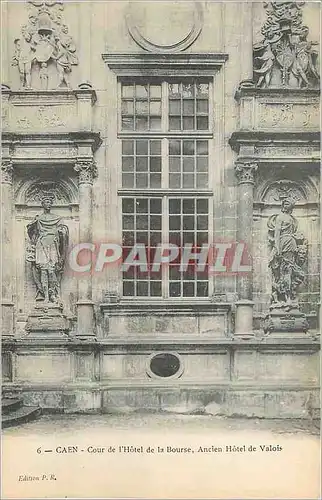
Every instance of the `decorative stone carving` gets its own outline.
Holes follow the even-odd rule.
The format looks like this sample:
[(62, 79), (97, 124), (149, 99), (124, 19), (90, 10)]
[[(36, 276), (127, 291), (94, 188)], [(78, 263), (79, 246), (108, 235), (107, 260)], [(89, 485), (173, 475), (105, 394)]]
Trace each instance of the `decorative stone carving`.
[(249, 162), (246, 162), (242, 163), (236, 163), (235, 168), (235, 173), (238, 180), (238, 184), (242, 184), (246, 183), (250, 184), (254, 184), (255, 180), (255, 173), (258, 167), (259, 166), (255, 163)]
[(1, 183), (4, 184), (12, 184), (13, 176), (13, 165), (11, 160), (7, 159), (2, 159), (1, 164)]
[[(197, 1), (193, 2), (154, 2), (153, 5), (148, 2), (135, 2), (131, 1), (128, 6), (126, 17), (127, 27), (130, 35), (137, 44), (149, 52), (153, 52), (168, 53), (182, 51), (186, 49), (193, 44), (200, 34), (203, 26), (203, 9), (201, 3)], [(165, 29), (171, 21), (172, 29), (170, 30)]]
[(287, 103), (281, 104), (277, 102), (273, 103), (265, 102), (267, 103), (261, 103), (259, 107), (259, 127), (273, 127), (286, 129), (303, 128), (319, 128), (319, 123), (320, 110), (318, 104), (306, 103), (307, 104), (299, 103)]
[(295, 203), (300, 201), (303, 201), (304, 195), (301, 191), (299, 187), (295, 182), (288, 180), (279, 180), (271, 186), (269, 193), (266, 193), (265, 201), (266, 203), (274, 201), (280, 201), (289, 198)]
[(79, 177), (79, 184), (93, 184), (93, 180), (97, 175), (97, 168), (95, 163), (93, 159), (79, 159), (76, 163), (74, 168), (77, 173), (78, 171)]
[[(20, 78), (20, 85), (22, 89), (31, 89), (32, 71), (36, 65), (38, 69), (39, 84), (41, 89), (44, 90), (51, 88), (64, 86), (70, 89), (69, 75), (72, 70), (72, 66), (78, 64), (78, 58), (76, 54), (76, 47), (72, 38), (68, 32), (68, 27), (63, 23), (62, 16), (62, 12), (64, 8), (62, 1), (38, 1), (28, 0), (29, 14), (28, 23), (21, 28), (21, 33), (22, 37), (14, 40), (15, 48), (12, 64), (18, 67)], [(55, 85), (51, 80), (49, 68), (50, 64), (55, 66), (57, 80)]]
[[(42, 185), (32, 185), (30, 189), (26, 192), (25, 196), (25, 200), (26, 204), (43, 204), (44, 193)], [(52, 200), (53, 204), (58, 205), (56, 204), (61, 204), (66, 201), (66, 197), (64, 195), (61, 191), (59, 184), (52, 184), (50, 192), (50, 197)]]
[(268, 227), (269, 243), (271, 251), (269, 262), (269, 266), (272, 276), (272, 288), (270, 312), (266, 318), (265, 327), (265, 331), (307, 331), (308, 325), (305, 316), (299, 310), (297, 295), (299, 285), (303, 282), (305, 277), (304, 266), (307, 260), (308, 247), (308, 243), (303, 234), (298, 232), (298, 223), (292, 214), (293, 209), (296, 201), (292, 196), (293, 190), (291, 184), (285, 183), (280, 183), (280, 198), (282, 202), (280, 213), (272, 215), (268, 221)]
[(51, 213), (51, 209), (55, 196), (52, 191), (52, 188), (46, 186), (42, 188), (41, 201), (44, 211), (41, 215), (37, 215), (33, 221), (27, 225), (27, 232), (30, 239), (30, 244), (27, 250), (26, 260), (31, 263), (33, 277), (37, 292), (36, 295), (36, 301), (41, 301), (55, 303), (60, 303), (60, 283), (66, 258), (68, 243), (68, 227), (61, 222), (61, 218), (57, 215)]
[(254, 77), (257, 87), (271, 87), (276, 86), (304, 88), (318, 86), (319, 80), (319, 72), (316, 65), (318, 53), (313, 47), (319, 43), (306, 40), (309, 33), (308, 27), (303, 25), (302, 16), (302, 7), (305, 2), (285, 1), (264, 2), (264, 6), (267, 10), (267, 19), (263, 26), (261, 31), (264, 38), (262, 42), (254, 46)]

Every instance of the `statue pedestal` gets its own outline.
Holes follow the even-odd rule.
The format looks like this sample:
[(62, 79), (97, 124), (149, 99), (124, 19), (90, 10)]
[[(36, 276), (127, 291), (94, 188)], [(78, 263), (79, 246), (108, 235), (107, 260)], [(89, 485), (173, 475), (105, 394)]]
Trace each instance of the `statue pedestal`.
[(69, 325), (67, 319), (63, 312), (63, 305), (52, 303), (38, 302), (29, 315), (26, 326), (26, 330), (30, 336), (34, 336), (56, 337), (68, 336)]
[(282, 308), (272, 308), (265, 318), (264, 327), (264, 331), (267, 335), (274, 336), (291, 336), (306, 335), (309, 327), (308, 322), (304, 313), (300, 312), (299, 308), (293, 308), (289, 310)]

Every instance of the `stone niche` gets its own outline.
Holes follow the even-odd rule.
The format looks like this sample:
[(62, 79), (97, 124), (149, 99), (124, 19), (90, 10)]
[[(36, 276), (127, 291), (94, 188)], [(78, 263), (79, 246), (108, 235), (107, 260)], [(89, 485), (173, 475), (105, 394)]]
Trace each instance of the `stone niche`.
[[(78, 243), (79, 223), (79, 206), (77, 181), (73, 175), (73, 171), (67, 167), (64, 173), (57, 167), (49, 168), (45, 166), (33, 171), (31, 175), (22, 167), (16, 169), (14, 189), (14, 210), (13, 233), (16, 241), (20, 242), (15, 251), (15, 271), (13, 295), (17, 310), (16, 315), (17, 322), (16, 331), (19, 335), (25, 335), (24, 330), (27, 317), (35, 305), (35, 287), (30, 264), (26, 261), (26, 257), (30, 242), (27, 233), (27, 224), (31, 222), (35, 216), (42, 212), (41, 195), (43, 190), (50, 189), (54, 197), (52, 212), (61, 217), (69, 232), (69, 246)], [(65, 312), (69, 321), (75, 321), (77, 296), (77, 282), (65, 265), (64, 273), (61, 286), (62, 296)], [(41, 331), (41, 325), (39, 319), (35, 318), (38, 323)], [(50, 329), (48, 325), (46, 330)]]
[(253, 289), (255, 305), (255, 319), (256, 327), (259, 327), (258, 320), (261, 314), (268, 310), (270, 303), (270, 291), (272, 287), (271, 278), (271, 273), (267, 271), (269, 267), (269, 250), (267, 228), (267, 223), (270, 216), (279, 212), (282, 196), (287, 195), (292, 196), (296, 202), (293, 213), (299, 224), (299, 232), (303, 234), (308, 242), (308, 253), (304, 271), (305, 275), (304, 282), (299, 286), (298, 294), (300, 310), (307, 315), (311, 332), (316, 330), (318, 326), (319, 294), (319, 282), (320, 266), (319, 262), (320, 246), (320, 232), (318, 178), (313, 169), (304, 165), (296, 171), (292, 165), (284, 166), (282, 170), (278, 170), (273, 166), (268, 165), (265, 172), (263, 171), (261, 177), (257, 182), (254, 204), (254, 266)]

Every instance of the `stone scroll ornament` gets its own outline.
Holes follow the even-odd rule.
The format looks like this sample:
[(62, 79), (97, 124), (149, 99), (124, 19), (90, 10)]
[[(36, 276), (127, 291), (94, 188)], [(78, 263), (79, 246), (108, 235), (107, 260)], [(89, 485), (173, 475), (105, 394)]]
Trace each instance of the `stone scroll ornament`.
[(34, 220), (27, 225), (27, 232), (30, 240), (30, 244), (27, 250), (26, 260), (31, 264), (33, 278), (36, 288), (36, 301), (43, 301), (49, 303), (60, 303), (60, 284), (63, 272), (67, 254), (69, 235), (68, 227), (62, 223), (60, 216), (51, 213), (51, 208), (55, 197), (53, 190), (46, 188), (41, 195), (41, 203), (44, 209), (42, 214), (36, 216)]
[(270, 309), (276, 309), (280, 308), (285, 310), (298, 309), (297, 291), (300, 284), (304, 281), (305, 275), (304, 267), (307, 260), (308, 248), (308, 243), (303, 234), (298, 232), (298, 223), (292, 212), (296, 201), (292, 194), (281, 194), (281, 208), (280, 213), (272, 215), (268, 221), (268, 231), (269, 243), (271, 252), (269, 262), (269, 266), (272, 276), (272, 285), (271, 304)]
[(319, 72), (317, 68), (318, 51), (313, 48), (319, 43), (307, 40), (309, 33), (308, 27), (303, 25), (302, 16), (302, 7), (305, 2), (283, 1), (264, 2), (267, 14), (267, 19), (262, 28), (261, 32), (264, 38), (261, 43), (254, 46), (254, 78), (257, 87), (289, 87), (306, 88), (319, 86)]
[[(31, 89), (32, 72), (37, 68), (40, 87), (43, 90), (51, 89), (55, 87), (65, 87), (70, 88), (69, 76), (73, 66), (78, 64), (78, 60), (75, 43), (69, 34), (67, 25), (64, 24), (62, 16), (64, 7), (62, 1), (41, 1), (31, 0), (27, 2), (29, 10), (28, 23), (21, 27), (21, 37), (14, 40), (15, 50), (11, 65), (17, 66), (20, 76), (20, 85), (21, 89)], [(52, 64), (55, 68), (56, 76), (54, 82), (49, 69)]]

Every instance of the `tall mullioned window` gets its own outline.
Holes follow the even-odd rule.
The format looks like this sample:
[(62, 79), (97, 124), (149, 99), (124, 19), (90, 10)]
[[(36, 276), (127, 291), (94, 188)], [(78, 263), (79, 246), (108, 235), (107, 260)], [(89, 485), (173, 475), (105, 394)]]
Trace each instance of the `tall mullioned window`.
[[(153, 262), (157, 246), (161, 243), (174, 243), (183, 251), (183, 245), (190, 244), (196, 253), (203, 244), (209, 243), (210, 220), (209, 185), (209, 168), (211, 129), (211, 97), (212, 81), (194, 78), (177, 80), (172, 78), (167, 80), (122, 79), (119, 83), (121, 100), (120, 104), (119, 137), (122, 143), (122, 185), (120, 192), (122, 199), (122, 229), (124, 258), (128, 255), (135, 244), (142, 244), (146, 246), (149, 264)], [(197, 272), (196, 265), (190, 265), (184, 270), (180, 270), (179, 259), (155, 271), (149, 266), (145, 272), (134, 266), (123, 272), (123, 297), (156, 297), (169, 298), (192, 297), (207, 297), (209, 293), (208, 275)]]

